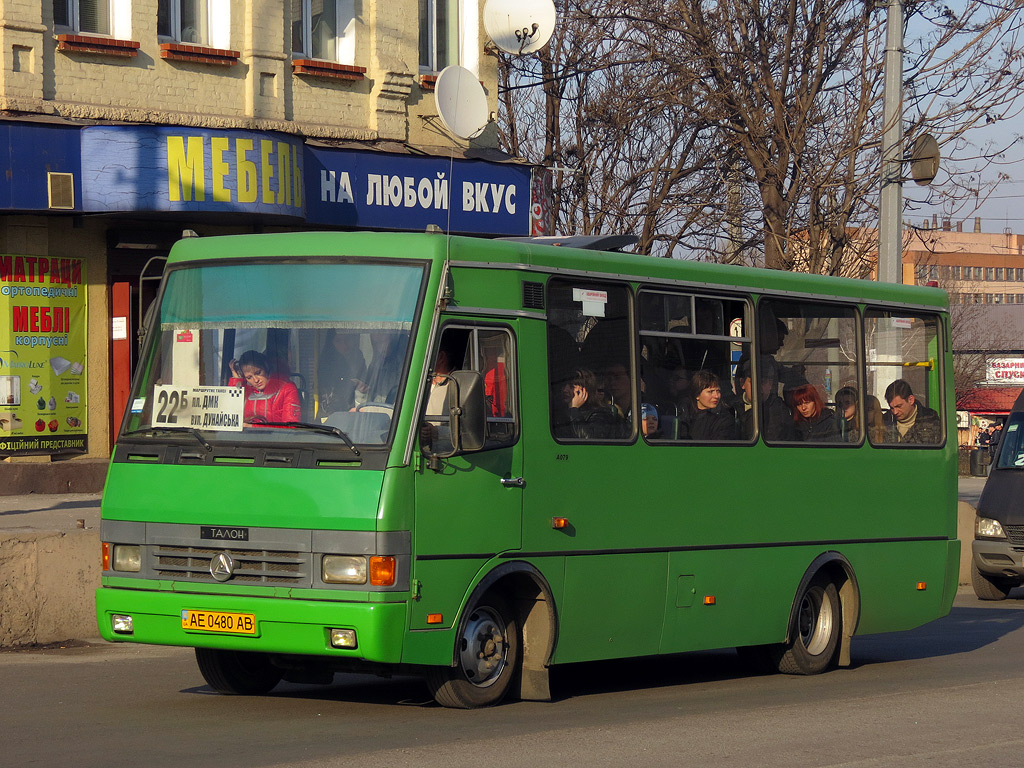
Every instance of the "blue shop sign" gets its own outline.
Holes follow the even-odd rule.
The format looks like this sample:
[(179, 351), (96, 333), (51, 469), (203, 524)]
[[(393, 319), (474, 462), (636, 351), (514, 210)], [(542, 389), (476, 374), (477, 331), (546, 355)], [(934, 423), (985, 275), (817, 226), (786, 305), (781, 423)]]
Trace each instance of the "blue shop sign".
[(273, 133), (157, 126), (96, 126), (81, 129), (83, 209), (96, 212), (129, 211), (245, 212), (302, 218), (303, 214), (303, 142), (293, 137)]
[(79, 127), (10, 122), (0, 124), (0, 150), (4, 172), (0, 174), (0, 209), (32, 211), (50, 209), (49, 174), (67, 174), (73, 178), (74, 197), (60, 202), (71, 206), (71, 210), (78, 208), (81, 192), (78, 176), (80, 160)]
[(530, 233), (530, 167), (479, 161), (388, 154), (306, 146), (306, 222), (317, 225), (368, 229), (421, 230), (432, 224), (451, 232), (500, 235), (525, 235)]

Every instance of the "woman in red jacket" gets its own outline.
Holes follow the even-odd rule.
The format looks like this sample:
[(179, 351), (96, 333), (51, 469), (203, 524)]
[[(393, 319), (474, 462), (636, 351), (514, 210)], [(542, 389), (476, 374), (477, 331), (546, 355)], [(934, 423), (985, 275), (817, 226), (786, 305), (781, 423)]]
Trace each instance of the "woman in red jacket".
[(242, 354), (238, 360), (230, 360), (229, 364), (233, 377), (229, 382), (229, 386), (240, 386), (244, 382), (245, 400), (243, 421), (247, 424), (258, 426), (269, 423), (279, 423), (296, 422), (301, 420), (300, 398), (296, 386), (291, 382), (269, 376), (269, 365), (265, 356), (255, 351), (250, 350)]

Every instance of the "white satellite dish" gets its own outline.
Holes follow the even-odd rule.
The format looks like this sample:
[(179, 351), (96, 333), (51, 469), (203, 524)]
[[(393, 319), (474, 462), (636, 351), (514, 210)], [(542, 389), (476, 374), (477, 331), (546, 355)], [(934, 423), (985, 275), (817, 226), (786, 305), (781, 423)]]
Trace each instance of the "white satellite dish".
[(488, 35), (501, 50), (517, 55), (533, 53), (542, 48), (548, 43), (554, 31), (556, 20), (556, 11), (552, 0), (486, 0), (483, 11), (483, 20), (485, 29)]
[(445, 68), (438, 76), (435, 86), (435, 97), (438, 113), (445, 126), (457, 136), (466, 139), (474, 138), (482, 132), (488, 121), (488, 109), (486, 95), (481, 84), (475, 75), (465, 68), (453, 65)]

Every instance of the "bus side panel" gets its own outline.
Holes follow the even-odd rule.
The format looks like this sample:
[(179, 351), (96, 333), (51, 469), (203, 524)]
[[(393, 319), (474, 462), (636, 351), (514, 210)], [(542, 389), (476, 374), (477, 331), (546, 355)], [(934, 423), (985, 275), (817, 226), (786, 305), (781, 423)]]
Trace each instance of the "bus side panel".
[(665, 576), (668, 560), (667, 553), (638, 554), (579, 555), (567, 558), (566, 577), (555, 662), (561, 663), (658, 654), (662, 630), (665, 595)]
[(945, 585), (949, 569), (948, 554), (953, 548), (948, 541), (907, 542), (882, 543), (852, 547), (843, 550), (856, 571), (861, 598), (861, 611), (857, 634), (866, 634), (911, 629), (922, 625), (948, 613), (949, 607)]
[(782, 641), (785, 635), (787, 620), (794, 595), (807, 564), (819, 553), (802, 547), (800, 552), (782, 548), (721, 550), (673, 553), (670, 559), (665, 628), (661, 645), (661, 653), (670, 653)]

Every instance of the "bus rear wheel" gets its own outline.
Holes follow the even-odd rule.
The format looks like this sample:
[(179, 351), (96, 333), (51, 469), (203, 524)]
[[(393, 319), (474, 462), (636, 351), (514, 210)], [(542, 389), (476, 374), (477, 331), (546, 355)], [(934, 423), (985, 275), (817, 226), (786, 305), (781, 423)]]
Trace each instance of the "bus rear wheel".
[(243, 695), (261, 695), (269, 692), (280, 682), (283, 673), (269, 661), (265, 654), (204, 648), (196, 648), (195, 652), (197, 664), (202, 675), (210, 687), (222, 694)]
[(821, 673), (833, 666), (840, 638), (842, 621), (838, 591), (834, 583), (826, 577), (818, 575), (808, 584), (800, 596), (790, 633), (791, 640), (776, 650), (777, 667), (780, 672), (787, 674), (809, 675)]
[(469, 709), (497, 704), (503, 699), (509, 688), (518, 665), (521, 647), (518, 624), (506, 601), (498, 594), (490, 593), (483, 596), (469, 611), (459, 635), (455, 667), (433, 667), (426, 672), (426, 681), (436, 701), (444, 707)]

